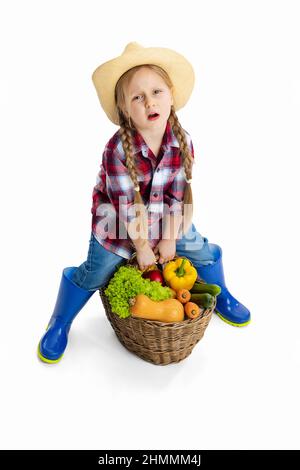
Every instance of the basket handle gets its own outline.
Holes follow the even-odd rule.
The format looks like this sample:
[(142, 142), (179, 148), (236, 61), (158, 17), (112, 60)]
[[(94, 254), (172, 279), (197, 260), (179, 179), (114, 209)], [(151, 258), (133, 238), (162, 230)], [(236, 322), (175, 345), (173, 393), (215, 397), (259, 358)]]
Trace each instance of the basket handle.
[[(191, 260), (187, 257), (183, 256), (180, 256), (175, 253), (175, 255), (172, 260), (170, 260), (166, 262), (161, 265), (162, 266), (167, 263), (171, 261), (173, 261), (178, 258), (186, 258), (190, 263), (193, 267), (193, 264)], [(136, 261), (137, 263), (136, 258), (137, 255), (136, 250), (132, 255), (130, 259), (128, 260), (128, 264), (132, 264)], [(156, 256), (156, 260), (155, 264), (161, 264), (157, 262), (159, 261), (158, 260), (160, 255), (156, 253), (155, 258)]]
[[(129, 262), (133, 262), (136, 258), (137, 255), (136, 250), (132, 255), (130, 259), (129, 258)], [(159, 264), (158, 261), (158, 260), (160, 256), (159, 254), (155, 254), (156, 260), (155, 264)], [(175, 255), (172, 260), (170, 260), (167, 262), (172, 261), (179, 257), (179, 256), (175, 254)], [(191, 262), (190, 259), (189, 261)], [(164, 262), (163, 264), (165, 264)]]
[[(138, 264), (136, 259), (137, 255), (136, 250), (131, 256), (131, 258), (127, 260), (127, 264), (131, 265)], [(154, 264), (160, 264), (158, 263), (159, 255), (157, 254), (155, 255), (156, 259), (156, 260)], [(145, 272), (147, 269), (149, 268), (145, 269)]]

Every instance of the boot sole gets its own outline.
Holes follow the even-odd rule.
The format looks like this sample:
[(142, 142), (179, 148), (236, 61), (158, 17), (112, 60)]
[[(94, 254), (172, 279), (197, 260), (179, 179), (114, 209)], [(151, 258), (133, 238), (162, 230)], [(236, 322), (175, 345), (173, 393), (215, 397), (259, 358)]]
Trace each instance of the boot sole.
[(51, 364), (58, 363), (61, 359), (63, 357), (63, 353), (58, 359), (52, 360), (47, 358), (43, 356), (40, 350), (40, 344), (39, 342), (37, 353), (40, 360), (45, 363)]
[(215, 311), (215, 312), (219, 317), (220, 318), (225, 322), (228, 324), (233, 325), (231, 326), (242, 327), (247, 325), (251, 322), (251, 318), (249, 321), (242, 323), (235, 323), (228, 320), (224, 317), (216, 310)]

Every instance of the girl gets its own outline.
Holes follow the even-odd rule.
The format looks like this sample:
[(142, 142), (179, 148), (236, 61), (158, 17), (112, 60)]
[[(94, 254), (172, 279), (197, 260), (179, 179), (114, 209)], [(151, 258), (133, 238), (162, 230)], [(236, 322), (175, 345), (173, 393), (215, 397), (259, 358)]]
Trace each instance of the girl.
[(187, 103), (194, 85), (194, 74), (192, 66), (183, 56), (172, 50), (164, 48), (145, 48), (136, 43), (128, 43), (122, 55), (99, 66), (94, 72), (92, 78), (101, 104), (109, 119), (120, 127), (105, 146), (96, 186), (93, 191), (92, 226), (87, 260), (78, 267), (68, 267), (63, 270), (57, 301), (47, 329), (39, 344), (38, 353), (41, 360), (48, 363), (54, 363), (60, 360), (65, 350), (72, 321), (96, 290), (105, 285), (118, 267), (135, 252), (139, 267), (142, 271), (157, 262), (163, 264), (174, 258), (175, 254), (189, 258), (198, 271), (199, 276), (207, 282), (220, 285), (223, 291), (217, 298), (217, 314), (226, 322), (236, 326), (242, 326), (250, 323), (250, 312), (229, 293), (224, 280), (221, 248), (200, 235), (192, 222), (192, 166), (194, 162), (194, 150), (190, 136), (180, 125), (176, 112)]

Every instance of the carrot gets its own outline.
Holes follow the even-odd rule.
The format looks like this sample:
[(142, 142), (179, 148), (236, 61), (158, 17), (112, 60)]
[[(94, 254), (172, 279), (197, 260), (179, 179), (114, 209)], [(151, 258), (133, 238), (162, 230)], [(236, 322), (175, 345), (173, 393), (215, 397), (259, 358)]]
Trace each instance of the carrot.
[(178, 289), (180, 290), (176, 291), (176, 296), (179, 301), (183, 304), (185, 304), (189, 301), (191, 297), (191, 293), (186, 289)]
[(187, 317), (192, 319), (196, 318), (200, 315), (201, 311), (199, 306), (196, 304), (192, 302), (187, 302), (184, 306), (184, 310)]

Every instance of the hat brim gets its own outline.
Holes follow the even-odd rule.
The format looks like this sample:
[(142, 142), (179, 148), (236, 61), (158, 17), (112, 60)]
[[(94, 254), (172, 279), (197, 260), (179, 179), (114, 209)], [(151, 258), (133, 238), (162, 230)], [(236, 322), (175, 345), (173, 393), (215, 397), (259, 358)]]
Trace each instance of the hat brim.
[(185, 106), (193, 90), (195, 79), (194, 71), (192, 65), (180, 54), (170, 49), (154, 47), (146, 48), (140, 47), (128, 53), (124, 53), (120, 56), (104, 63), (95, 69), (92, 75), (92, 79), (101, 105), (108, 117), (114, 124), (119, 124), (118, 115), (115, 104), (115, 87), (119, 79), (125, 72), (134, 67), (140, 65), (153, 64), (159, 66), (167, 72), (174, 86), (173, 93), (174, 107), (176, 111)]

